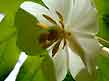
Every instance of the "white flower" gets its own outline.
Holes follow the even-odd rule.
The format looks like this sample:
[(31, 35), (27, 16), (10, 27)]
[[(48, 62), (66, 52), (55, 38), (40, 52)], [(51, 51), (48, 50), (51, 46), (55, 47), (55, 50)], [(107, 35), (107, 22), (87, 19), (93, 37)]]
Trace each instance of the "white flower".
[[(97, 24), (96, 15), (96, 11), (91, 4), (89, 0), (43, 0), (43, 1), (48, 8), (48, 9), (41, 5), (36, 3), (27, 1), (22, 4), (21, 7), (22, 8), (33, 15), (38, 19), (40, 23), (37, 24), (41, 26), (41, 27), (54, 26), (58, 26), (56, 27), (60, 28), (55, 31), (59, 34), (56, 34), (57, 41), (55, 43), (58, 42), (59, 44), (57, 47), (57, 52), (54, 48), (54, 56), (52, 57), (55, 65), (57, 81), (62, 81), (65, 77), (68, 71), (69, 71), (74, 78), (75, 78), (78, 73), (83, 69), (85, 68), (85, 64), (88, 69), (88, 71), (90, 74), (94, 74), (95, 72), (96, 65), (95, 60), (96, 55), (99, 54), (99, 49), (100, 49), (99, 45), (94, 36), (97, 31)], [(55, 45), (54, 43), (50, 48), (52, 49), (49, 52), (51, 57), (51, 53), (53, 56), (53, 49)], [(58, 41), (61, 40), (63, 40), (59, 43)], [(55, 35), (52, 39), (54, 39)], [(65, 46), (62, 45), (65, 44)], [(64, 34), (63, 32), (64, 30)], [(59, 46), (59, 50), (58, 48)], [(60, 38), (62, 39), (59, 39)]]

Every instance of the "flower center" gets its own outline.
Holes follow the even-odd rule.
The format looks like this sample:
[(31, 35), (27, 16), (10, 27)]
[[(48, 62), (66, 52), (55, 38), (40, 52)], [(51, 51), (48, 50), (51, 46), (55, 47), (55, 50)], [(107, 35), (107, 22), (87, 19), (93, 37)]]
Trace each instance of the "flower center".
[(51, 47), (49, 46), (53, 45), (52, 50), (52, 56), (54, 56), (57, 52), (59, 49), (60, 45), (63, 39), (64, 43), (62, 47), (63, 50), (66, 45), (66, 39), (72, 34), (70, 32), (66, 32), (64, 29), (64, 19), (62, 15), (57, 11), (56, 12), (56, 13), (59, 19), (59, 24), (57, 24), (57, 22), (49, 16), (44, 14), (42, 14), (43, 17), (51, 23), (53, 24), (53, 27), (47, 27), (49, 26), (43, 23), (37, 23), (38, 26), (44, 29), (47, 29), (48, 31), (49, 32), (42, 33), (39, 38), (39, 42), (41, 46), (41, 47), (46, 48)]

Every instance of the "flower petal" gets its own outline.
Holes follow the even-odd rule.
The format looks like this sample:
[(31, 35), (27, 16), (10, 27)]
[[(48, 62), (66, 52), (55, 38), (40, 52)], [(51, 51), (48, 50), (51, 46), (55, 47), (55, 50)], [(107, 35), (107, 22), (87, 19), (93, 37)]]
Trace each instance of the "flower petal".
[(48, 8), (57, 10), (61, 12), (64, 12), (64, 0), (43, 0), (43, 1)]
[(69, 70), (71, 74), (73, 77), (74, 78), (75, 78), (77, 74), (81, 71), (81, 69), (85, 68), (84, 64), (79, 56), (73, 52), (72, 52), (70, 48), (67, 48), (69, 57), (68, 56), (69, 60), (68, 58), (69, 62)]
[(56, 69), (56, 73), (57, 81), (61, 81), (64, 80), (65, 77), (67, 73), (67, 57), (65, 51), (61, 50), (63, 51), (58, 52), (54, 58), (53, 58), (55, 65)]
[[(54, 62), (55, 68), (56, 72), (55, 70), (56, 74), (57, 81), (61, 81), (64, 80), (65, 77), (67, 73), (68, 68), (67, 63), (67, 55), (65, 50), (61, 49), (59, 50), (58, 51), (53, 58), (52, 58)], [(52, 54), (52, 50), (50, 50), (49, 53), (50, 57)]]
[[(65, 18), (64, 22), (65, 26), (67, 23), (67, 26), (70, 22), (69, 21), (71, 20), (69, 20), (71, 16), (70, 17), (71, 13), (71, 12), (73, 8), (74, 4), (74, 0), (65, 0), (64, 3), (65, 7), (64, 5), (64, 20)], [(69, 12), (69, 13), (68, 14), (68, 12)]]
[(47, 9), (41, 5), (30, 1), (25, 1), (22, 5), (21, 3), (21, 8), (28, 12), (34, 16), (39, 20), (39, 22), (47, 24), (47, 25), (51, 23), (42, 16), (44, 14), (45, 14), (49, 16), (51, 16), (51, 15), (48, 10), (49, 9)]
[(87, 32), (96, 33), (98, 31), (97, 26), (96, 10), (91, 4), (91, 1), (89, 0), (75, 0), (74, 4), (73, 2), (72, 5), (72, 6), (69, 12), (69, 14), (66, 22), (65, 22), (67, 25), (66, 30), (67, 29), (68, 29), (67, 27), (69, 27), (69, 29), (70, 30), (82, 32), (84, 32), (82, 33)]
[[(84, 59), (83, 59), (85, 62), (88, 68), (88, 70), (90, 73), (91, 74), (96, 75), (96, 56), (99, 54), (100, 48), (98, 41), (93, 37), (95, 36), (87, 35), (88, 34), (84, 35), (86, 34), (75, 33), (75, 37), (77, 38), (77, 42), (79, 43), (82, 48), (84, 52)], [(71, 39), (69, 39), (73, 41), (72, 42), (74, 41)], [(80, 56), (82, 55), (80, 54), (79, 54)]]

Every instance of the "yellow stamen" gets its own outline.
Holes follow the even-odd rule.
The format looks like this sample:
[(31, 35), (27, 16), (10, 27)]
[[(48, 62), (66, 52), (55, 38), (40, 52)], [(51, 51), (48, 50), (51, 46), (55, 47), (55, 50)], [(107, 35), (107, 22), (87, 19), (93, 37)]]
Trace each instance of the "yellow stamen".
[(40, 28), (47, 29), (48, 29), (48, 25), (40, 22), (39, 21), (36, 25), (40, 27)]
[(64, 25), (62, 21), (59, 21), (59, 22), (61, 25), (62, 29), (64, 29)]
[(63, 22), (64, 20), (63, 16), (61, 14), (61, 12), (60, 14), (57, 10), (56, 13), (61, 21)]
[(50, 17), (44, 14), (43, 13), (43, 17), (47, 19), (47, 20), (53, 24), (57, 25), (58, 24), (54, 21), (56, 20), (54, 20)]

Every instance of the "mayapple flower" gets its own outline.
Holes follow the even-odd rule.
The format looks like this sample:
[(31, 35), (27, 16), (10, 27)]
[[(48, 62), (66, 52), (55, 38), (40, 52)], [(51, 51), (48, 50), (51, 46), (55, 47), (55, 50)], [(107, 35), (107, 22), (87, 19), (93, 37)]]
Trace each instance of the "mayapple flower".
[(39, 22), (36, 25), (44, 29), (48, 29), (50, 30), (46, 33), (42, 33), (40, 36), (40, 43), (42, 46), (43, 47), (47, 49), (52, 59), (53, 59), (56, 71), (56, 75), (57, 81), (62, 81), (65, 77), (68, 71), (71, 73), (72, 77), (74, 77), (75, 79), (76, 76), (82, 69), (87, 68), (90, 75), (91, 74), (95, 74), (96, 66), (95, 58), (97, 54), (99, 54), (100, 47), (96, 39), (95, 40), (95, 35), (98, 29), (97, 29), (96, 10), (92, 5), (90, 1), (91, 0), (42, 0), (46, 6), (46, 7), (36, 3), (28, 1), (23, 3), (21, 6), (21, 8), (28, 12), (37, 18)]

